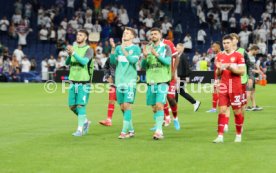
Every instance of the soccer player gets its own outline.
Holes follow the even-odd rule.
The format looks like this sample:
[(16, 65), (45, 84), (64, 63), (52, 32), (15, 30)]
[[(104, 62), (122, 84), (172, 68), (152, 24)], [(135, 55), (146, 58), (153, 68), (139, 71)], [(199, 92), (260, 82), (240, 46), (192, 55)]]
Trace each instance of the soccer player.
[(69, 96), (68, 100), (70, 109), (77, 115), (78, 119), (78, 126), (77, 131), (72, 134), (74, 136), (82, 136), (88, 133), (88, 130), (91, 122), (87, 119), (86, 114), (86, 106), (88, 102), (89, 95), (90, 89), (90, 85), (93, 75), (92, 76), (93, 70), (93, 63), (92, 59), (93, 55), (93, 51), (86, 43), (88, 36), (88, 32), (85, 30), (79, 30), (77, 33), (76, 44), (67, 46), (67, 51), (69, 55), (66, 60), (66, 65), (70, 65), (69, 80), (71, 81), (70, 86), (69, 92)]
[(216, 57), (221, 51), (221, 47), (219, 42), (214, 42), (211, 47), (215, 56), (214, 57), (214, 91), (212, 95), (212, 109), (211, 109), (205, 112), (212, 113), (213, 113), (217, 112), (216, 107), (217, 109), (218, 97), (218, 91), (219, 79), (217, 78), (216, 71)]
[[(115, 107), (116, 97), (116, 88), (114, 84), (115, 74), (115, 68), (110, 63), (110, 59), (108, 59), (105, 64), (104, 68), (105, 78), (109, 84), (110, 85), (109, 92), (109, 99), (107, 115), (107, 119), (99, 122), (101, 125), (108, 126), (112, 126), (112, 119)], [(110, 45), (111, 43), (115, 48), (114, 41), (111, 37), (110, 41)]]
[(254, 111), (259, 111), (263, 109), (261, 108), (256, 106), (255, 93), (255, 74), (260, 73), (261, 73), (257, 68), (255, 62), (256, 64), (256, 60), (255, 58), (258, 53), (259, 49), (260, 48), (256, 45), (251, 45), (249, 48), (248, 56), (250, 61), (249, 72), (249, 77), (247, 85), (247, 100), (250, 100), (252, 103), (252, 107), (248, 106), (247, 106), (246, 110), (249, 111), (253, 110)]
[(138, 62), (140, 54), (141, 54), (141, 50), (139, 46), (133, 44), (133, 39), (136, 38), (136, 33), (134, 29), (129, 27), (126, 27), (123, 33), (122, 40), (122, 44), (115, 47), (115, 43), (111, 41), (112, 51), (111, 50), (110, 60), (111, 64), (116, 65), (115, 75), (115, 79), (116, 91), (117, 101), (123, 113), (123, 127), (121, 133), (118, 138), (123, 139), (127, 138), (134, 137), (134, 129), (132, 119), (132, 113), (131, 106), (134, 102), (136, 91), (136, 84), (137, 76), (136, 63)]
[(152, 106), (156, 128), (156, 130), (152, 138), (156, 140), (164, 138), (162, 128), (163, 123), (164, 119), (164, 104), (166, 103), (166, 99), (168, 90), (168, 82), (171, 81), (171, 53), (170, 48), (161, 41), (162, 36), (160, 28), (152, 28), (150, 31), (152, 44), (148, 45), (143, 48), (143, 53), (144, 57), (141, 63), (141, 67), (146, 70), (146, 81), (148, 85), (147, 94), (147, 105)]
[[(171, 60), (171, 71), (172, 77), (170, 83), (169, 81), (169, 86), (168, 90), (167, 99), (169, 103), (171, 110), (172, 110), (174, 126), (176, 130), (180, 130), (180, 124), (178, 120), (177, 111), (177, 103), (175, 98), (176, 94), (177, 75), (177, 67), (179, 63), (179, 58), (177, 50), (173, 43), (170, 40), (164, 39), (163, 38), (162, 42), (167, 45), (170, 49), (172, 55)], [(166, 101), (166, 104), (164, 106), (164, 110), (165, 116), (164, 118), (165, 124), (163, 125), (168, 126), (170, 123), (170, 116), (169, 111), (168, 104)]]
[(227, 107), (231, 105), (234, 112), (235, 117), (236, 131), (236, 135), (235, 142), (241, 142), (243, 137), (241, 137), (243, 122), (244, 120), (242, 112), (242, 105), (241, 98), (242, 90), (241, 77), (245, 72), (245, 67), (244, 60), (243, 56), (239, 53), (234, 50), (233, 45), (233, 38), (229, 35), (223, 36), (223, 44), (224, 52), (218, 54), (216, 66), (217, 66), (216, 73), (221, 79), (219, 87), (219, 104), (218, 127), (218, 137), (212, 142), (217, 143), (222, 143), (223, 139), (224, 127), (226, 123), (226, 119)]

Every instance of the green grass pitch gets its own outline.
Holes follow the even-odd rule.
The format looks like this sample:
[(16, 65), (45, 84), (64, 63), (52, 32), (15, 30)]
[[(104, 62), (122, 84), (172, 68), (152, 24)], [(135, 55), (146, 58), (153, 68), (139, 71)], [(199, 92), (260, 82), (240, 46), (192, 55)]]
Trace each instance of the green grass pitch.
[(204, 112), (211, 107), (211, 94), (197, 93), (191, 94), (203, 103), (198, 112), (194, 113), (192, 105), (181, 97), (179, 104), (179, 118), (181, 125), (181, 131), (175, 131), (172, 124), (164, 129), (165, 139), (161, 141), (153, 141), (150, 129), (153, 125), (153, 116), (150, 107), (145, 106), (145, 94), (138, 93), (133, 108), (133, 118), (136, 134), (135, 138), (124, 140), (117, 139), (122, 126), (122, 115), (117, 104), (112, 127), (104, 127), (98, 124), (99, 120), (106, 118), (106, 114), (108, 97), (107, 93), (101, 94), (91, 93), (88, 108), (88, 117), (93, 121), (88, 135), (80, 138), (72, 137), (71, 133), (75, 130), (77, 123), (76, 116), (67, 108), (67, 94), (61, 94), (61, 85), (58, 85), (58, 91), (52, 95), (43, 91), (43, 84), (6, 84), (0, 83), (0, 173), (164, 173), (271, 173), (275, 172), (276, 156), (276, 85), (269, 85), (265, 87), (257, 86), (257, 104), (265, 108), (262, 112), (246, 112), (243, 140), (241, 144), (234, 143), (235, 129), (232, 116), (230, 120), (230, 131), (225, 136), (225, 144), (213, 144), (212, 140), (216, 137), (217, 114), (209, 114)]

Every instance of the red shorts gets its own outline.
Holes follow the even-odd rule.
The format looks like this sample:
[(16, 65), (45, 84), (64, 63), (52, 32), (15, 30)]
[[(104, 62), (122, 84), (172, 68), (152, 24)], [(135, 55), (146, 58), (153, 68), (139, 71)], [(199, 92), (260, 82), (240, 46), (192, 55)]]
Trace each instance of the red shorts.
[(112, 100), (116, 101), (117, 100), (116, 97), (116, 87), (114, 86), (110, 86), (109, 91), (109, 100)]
[(225, 92), (219, 92), (219, 99), (218, 106), (225, 106), (229, 107), (231, 105), (233, 110), (240, 109), (242, 107), (241, 96), (241, 92), (231, 92), (233, 93)]
[(242, 106), (246, 105), (247, 104), (247, 100), (246, 87), (247, 85), (246, 84), (242, 84), (242, 91), (241, 98)]
[(176, 88), (176, 82), (178, 81), (174, 80), (171, 80), (169, 84), (168, 92), (167, 97), (171, 98), (175, 98)]

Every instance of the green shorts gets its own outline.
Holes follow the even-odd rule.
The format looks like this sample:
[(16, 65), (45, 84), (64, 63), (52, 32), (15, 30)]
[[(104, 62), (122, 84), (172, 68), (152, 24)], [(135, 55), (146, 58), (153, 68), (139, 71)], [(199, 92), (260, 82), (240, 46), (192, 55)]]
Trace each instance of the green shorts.
[(156, 103), (160, 103), (164, 104), (166, 103), (166, 99), (168, 91), (168, 84), (166, 83), (162, 83), (160, 84), (148, 85), (147, 94), (147, 105), (156, 105)]
[(89, 95), (91, 89), (91, 85), (89, 84), (83, 84), (77, 83), (79, 84), (70, 84), (69, 94), (68, 97), (68, 102), (69, 106), (80, 105), (86, 105), (88, 103)]
[(136, 93), (136, 88), (130, 87), (126, 88), (128, 89), (116, 88), (116, 95), (118, 104), (128, 103), (133, 104), (135, 99)]

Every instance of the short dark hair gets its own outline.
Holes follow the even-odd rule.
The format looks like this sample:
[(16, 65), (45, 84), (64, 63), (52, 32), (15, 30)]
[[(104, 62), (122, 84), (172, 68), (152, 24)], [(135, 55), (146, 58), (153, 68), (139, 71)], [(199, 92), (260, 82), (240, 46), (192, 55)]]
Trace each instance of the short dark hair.
[(259, 47), (255, 44), (254, 44), (250, 46), (249, 49), (250, 50), (259, 50)]
[(89, 35), (88, 31), (84, 29), (80, 29), (78, 32), (86, 34), (87, 38)]
[(216, 41), (212, 43), (213, 44), (211, 45), (216, 44), (220, 46), (222, 44), (218, 41)]
[(150, 28), (150, 32), (155, 31), (157, 31), (161, 34), (162, 33), (160, 28), (155, 27), (151, 29)]
[(233, 40), (233, 36), (232, 38), (231, 35), (227, 35), (223, 36), (223, 39), (221, 40), (227, 40), (228, 39)]
[(135, 29), (134, 29), (130, 27), (125, 27), (125, 31), (126, 30), (132, 31), (131, 32), (133, 35), (135, 39), (137, 36)]

